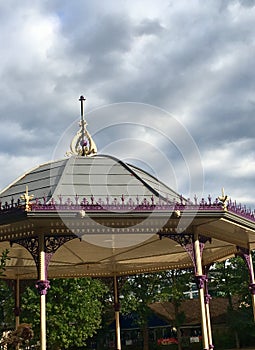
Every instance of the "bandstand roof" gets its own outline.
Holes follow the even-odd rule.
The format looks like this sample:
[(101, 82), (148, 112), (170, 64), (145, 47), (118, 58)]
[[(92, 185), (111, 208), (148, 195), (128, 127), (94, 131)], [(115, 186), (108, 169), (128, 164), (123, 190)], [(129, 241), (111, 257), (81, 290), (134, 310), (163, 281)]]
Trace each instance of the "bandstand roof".
[(180, 196), (174, 191), (154, 177), (141, 169), (127, 164), (116, 158), (106, 155), (96, 155), (93, 157), (72, 156), (68, 158), (50, 162), (40, 165), (25, 173), (0, 193), (2, 205), (8, 206), (12, 201), (17, 202), (24, 192), (27, 185), (29, 190), (40, 203), (48, 203), (61, 200), (64, 204), (69, 199), (75, 203), (75, 197), (78, 196), (80, 201), (91, 201), (91, 196), (95, 202), (104, 201), (121, 197), (137, 202), (146, 200), (151, 201), (152, 196), (160, 197), (174, 201), (180, 202)]
[[(67, 159), (41, 165), (23, 175), (0, 193), (2, 200), (0, 215), (0, 249), (9, 248), (11, 258), (7, 263), (6, 278), (18, 278), (23, 279), (36, 278), (36, 266), (30, 253), (22, 246), (16, 243), (18, 239), (29, 239), (30, 251), (33, 251), (34, 237), (46, 234), (49, 253), (54, 245), (56, 237), (62, 236), (66, 237), (66, 243), (57, 249), (51, 259), (49, 267), (49, 277), (108, 276), (130, 274), (168, 269), (192, 267), (192, 262), (189, 255), (181, 245), (185, 240), (185, 235), (195, 231), (207, 238), (203, 255), (203, 264), (207, 264), (231, 256), (237, 252), (237, 246), (251, 249), (255, 248), (255, 221), (252, 213), (248, 213), (231, 203), (224, 209), (221, 201), (193, 203), (186, 201), (154, 178), (141, 170), (108, 156), (96, 156), (91, 158), (78, 156), (73, 156)], [(31, 202), (29, 211), (25, 210), (24, 202), (18, 200), (25, 191), (26, 185), (34, 196)], [(163, 237), (163, 236), (177, 234), (174, 240)]]
[[(136, 167), (127, 164), (113, 157), (93, 154), (94, 144), (90, 143), (89, 149), (86, 142), (80, 151), (78, 141), (80, 136), (84, 142), (84, 135), (78, 135), (70, 150), (79, 150), (67, 158), (43, 164), (26, 173), (0, 192), (0, 252), (7, 247), (10, 251), (4, 278), (17, 279), (37, 279), (38, 240), (45, 235), (45, 250), (51, 258), (48, 271), (48, 278), (59, 277), (103, 276), (126, 275), (170, 269), (193, 267), (192, 259), (187, 252), (191, 233), (197, 233), (205, 243), (202, 260), (204, 265), (233, 256), (239, 248), (255, 249), (255, 222), (254, 213), (236, 205), (223, 196), (213, 202), (211, 198), (191, 201), (185, 199), (153, 176)], [(85, 128), (85, 136), (90, 140), (90, 136)], [(84, 133), (85, 122), (82, 118), (83, 128)], [(36, 264), (32, 256), (37, 257)]]

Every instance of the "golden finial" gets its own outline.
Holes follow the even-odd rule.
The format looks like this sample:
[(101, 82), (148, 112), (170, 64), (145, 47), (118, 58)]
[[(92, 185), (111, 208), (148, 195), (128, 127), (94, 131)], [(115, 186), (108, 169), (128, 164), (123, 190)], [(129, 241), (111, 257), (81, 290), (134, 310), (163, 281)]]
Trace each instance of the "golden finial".
[(29, 195), (28, 190), (28, 186), (26, 186), (26, 191), (22, 196), (21, 194), (20, 198), (25, 201), (25, 211), (31, 211), (30, 200), (34, 198), (34, 195)]
[(97, 148), (91, 136), (87, 130), (86, 128), (87, 124), (87, 123), (84, 117), (84, 102), (86, 99), (85, 100), (84, 96), (80, 96), (79, 100), (81, 105), (81, 119), (79, 125), (80, 125), (80, 129), (75, 136), (72, 141), (70, 145), (70, 149), (71, 151), (66, 153), (67, 155), (76, 154), (74, 155), (87, 156), (91, 156), (97, 153)]
[(226, 211), (227, 211), (227, 207), (229, 199), (229, 198), (226, 194), (225, 196), (224, 188), (222, 188), (222, 196), (219, 196), (218, 198), (222, 204), (222, 209)]

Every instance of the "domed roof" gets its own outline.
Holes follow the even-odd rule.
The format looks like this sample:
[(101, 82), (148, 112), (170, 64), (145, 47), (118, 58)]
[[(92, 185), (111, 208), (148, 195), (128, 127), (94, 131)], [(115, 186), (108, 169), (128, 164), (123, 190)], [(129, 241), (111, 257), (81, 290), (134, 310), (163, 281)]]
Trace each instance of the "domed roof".
[(39, 268), (39, 249), (43, 248), (48, 259), (48, 277), (114, 276), (181, 268), (193, 268), (193, 252), (191, 248), (195, 233), (203, 245), (203, 264), (207, 265), (237, 253), (239, 247), (255, 249), (255, 214), (240, 209), (235, 203), (230, 203), (224, 193), (215, 202), (210, 199), (194, 203), (184, 199), (173, 190), (148, 173), (111, 156), (97, 155), (96, 146), (86, 128), (83, 112), (83, 99), (81, 95), (81, 114), (80, 129), (72, 141), (67, 158), (42, 164), (27, 172), (0, 192), (0, 248), (10, 250), (10, 260), (8, 260), (4, 278), (17, 278), (21, 279), (36, 278)]
[(174, 202), (180, 202), (180, 196), (174, 191), (153, 176), (138, 168), (127, 164), (113, 157), (104, 155), (96, 155), (92, 157), (85, 157), (76, 155), (65, 159), (49, 162), (38, 166), (24, 174), (1, 192), (0, 197), (3, 206), (12, 203), (18, 203), (27, 186), (30, 194), (34, 196), (33, 201), (44, 204), (52, 202), (59, 203), (74, 202), (72, 203), (90, 202), (103, 204), (115, 201), (120, 202), (130, 202), (139, 204), (145, 201), (150, 203), (158, 200)]

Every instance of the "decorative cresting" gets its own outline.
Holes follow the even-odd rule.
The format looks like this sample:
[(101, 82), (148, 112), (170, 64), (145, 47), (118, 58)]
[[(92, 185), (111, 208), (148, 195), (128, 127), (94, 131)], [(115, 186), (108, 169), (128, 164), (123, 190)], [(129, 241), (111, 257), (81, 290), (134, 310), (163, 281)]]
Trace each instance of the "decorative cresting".
[(86, 99), (85, 100), (84, 96), (80, 96), (79, 100), (81, 104), (81, 119), (79, 125), (80, 125), (80, 129), (75, 136), (72, 141), (70, 145), (70, 151), (65, 154), (69, 156), (74, 155), (84, 156), (86, 157), (95, 155), (97, 152), (97, 148), (90, 134), (87, 130), (86, 125), (87, 127), (87, 123), (84, 117), (84, 102)]
[[(107, 210), (122, 211), (154, 211), (179, 212), (180, 216), (184, 210), (187, 213), (195, 210), (200, 212), (207, 211), (226, 211), (234, 213), (251, 221), (255, 222), (255, 211), (248, 208), (245, 205), (239, 204), (235, 201), (228, 200), (228, 204), (223, 205), (223, 202), (217, 198), (213, 201), (209, 194), (207, 201), (204, 197), (200, 200), (195, 196), (193, 202), (189, 199), (185, 202), (181, 200), (180, 204), (174, 200), (170, 200), (167, 198), (164, 200), (153, 196), (151, 198), (138, 198), (135, 200), (122, 195), (118, 198), (114, 197), (114, 198), (109, 197), (96, 199), (92, 194), (89, 198), (84, 198), (77, 195), (72, 198), (68, 198), (64, 200), (62, 195), (59, 195), (58, 198), (52, 198), (48, 203), (46, 198), (40, 199), (34, 197), (33, 202), (29, 202), (29, 208), (32, 211), (43, 211), (41, 210), (51, 211), (60, 210), (77, 211), (85, 210), (86, 212), (91, 211), (103, 211)], [(3, 203), (0, 198), (0, 217), (6, 217), (7, 213), (18, 215), (19, 211), (24, 211), (24, 207), (19, 198), (16, 203), (13, 198), (9, 203)], [(1, 232), (5, 232), (3, 228)]]

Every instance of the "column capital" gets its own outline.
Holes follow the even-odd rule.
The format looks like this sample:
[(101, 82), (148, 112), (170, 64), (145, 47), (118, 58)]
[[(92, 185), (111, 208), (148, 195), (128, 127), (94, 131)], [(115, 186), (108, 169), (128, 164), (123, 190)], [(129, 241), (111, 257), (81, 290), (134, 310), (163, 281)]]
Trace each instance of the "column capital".
[(205, 304), (209, 304), (209, 302), (212, 298), (210, 294), (206, 293), (205, 296)]
[(252, 295), (255, 295), (255, 283), (250, 283), (249, 286), (249, 290)]
[(47, 291), (50, 287), (50, 281), (48, 280), (39, 280), (38, 282), (37, 280), (36, 287), (37, 289), (39, 294), (42, 295), (46, 295), (47, 293)]
[(14, 309), (14, 313), (15, 317), (19, 317), (21, 313), (21, 308), (16, 306)]
[(115, 302), (114, 304), (114, 308), (115, 312), (119, 312), (120, 310), (120, 303), (119, 302)]
[(196, 278), (196, 282), (198, 289), (203, 289), (205, 285), (205, 283), (207, 280), (207, 276), (205, 275), (196, 275), (195, 278)]

